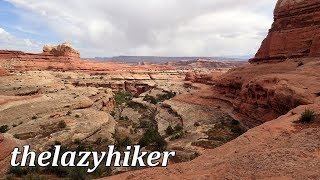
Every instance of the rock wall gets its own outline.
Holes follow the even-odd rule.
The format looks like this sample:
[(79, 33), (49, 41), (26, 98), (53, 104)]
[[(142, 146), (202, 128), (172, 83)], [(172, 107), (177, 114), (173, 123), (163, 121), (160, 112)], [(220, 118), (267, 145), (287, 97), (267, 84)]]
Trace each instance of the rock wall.
[(254, 58), (250, 60), (250, 63), (258, 62), (262, 61), (283, 60), (288, 58), (305, 57), (320, 57), (320, 0), (279, 0), (276, 6), (274, 13), (274, 22), (271, 29), (270, 28), (269, 33), (265, 40), (263, 41), (261, 46)]

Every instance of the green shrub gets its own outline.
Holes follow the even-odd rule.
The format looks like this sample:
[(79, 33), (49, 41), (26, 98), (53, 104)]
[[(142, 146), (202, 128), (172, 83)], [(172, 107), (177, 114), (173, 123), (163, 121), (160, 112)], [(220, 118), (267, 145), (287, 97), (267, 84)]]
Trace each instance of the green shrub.
[(81, 144), (81, 140), (79, 139), (75, 139), (74, 142), (74, 144), (80, 145)]
[(146, 130), (146, 131), (143, 135), (139, 141), (139, 145), (141, 145), (143, 147), (150, 146), (148, 145), (153, 145), (154, 148), (151, 150), (155, 151), (155, 150), (159, 151), (163, 151), (165, 150), (167, 146), (167, 142), (164, 139), (158, 132), (158, 131), (152, 128), (150, 128)]
[(140, 120), (140, 128), (151, 128), (152, 126), (152, 122), (151, 124), (150, 120)]
[(302, 123), (311, 123), (315, 121), (316, 121), (317, 117), (317, 114), (312, 110), (310, 110), (306, 109), (301, 115), (298, 121)]
[(59, 120), (58, 126), (61, 130), (62, 129), (66, 128), (67, 125), (66, 125), (65, 121), (61, 120), (60, 122)]
[(127, 105), (128, 107), (133, 109), (142, 108), (144, 107), (142, 104), (134, 102), (135, 101), (131, 101), (127, 102)]
[(157, 98), (158, 103), (159, 102), (162, 102), (166, 100), (168, 100), (176, 96), (176, 93), (175, 92), (171, 92), (171, 91), (166, 93), (162, 95), (159, 95)]
[(20, 136), (18, 134), (14, 134), (13, 137), (17, 139), (20, 139)]
[(96, 139), (95, 144), (100, 145), (101, 145), (103, 141), (102, 138), (103, 137), (100, 137)]
[(28, 174), (28, 170), (25, 168), (21, 167), (17, 166), (19, 167), (10, 167), (8, 174), (13, 174), (19, 177), (20, 177), (24, 176)]
[(166, 129), (165, 132), (168, 136), (173, 135), (175, 131), (170, 124)]
[(157, 102), (158, 102), (156, 98), (152, 96), (146, 95), (143, 100), (152, 104), (157, 104)]
[(175, 126), (174, 130), (177, 132), (179, 132), (183, 130), (183, 129), (182, 125), (179, 124)]
[(115, 100), (117, 105), (120, 105), (126, 102), (131, 100), (133, 97), (131, 93), (127, 92), (119, 92), (115, 94)]
[(121, 137), (116, 137), (115, 139), (115, 143), (116, 147), (120, 149), (125, 148), (128, 146), (131, 146), (132, 144), (132, 142), (130, 138), (129, 137), (125, 137), (124, 139), (119, 138)]
[(8, 125), (4, 125), (0, 127), (0, 133), (4, 133), (8, 131), (9, 129)]

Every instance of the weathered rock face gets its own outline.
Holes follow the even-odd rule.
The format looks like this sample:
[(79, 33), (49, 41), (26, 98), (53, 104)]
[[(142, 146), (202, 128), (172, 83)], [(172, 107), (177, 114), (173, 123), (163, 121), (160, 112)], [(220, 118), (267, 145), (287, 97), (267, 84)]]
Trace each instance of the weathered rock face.
[(56, 56), (74, 57), (80, 58), (80, 53), (71, 46), (72, 45), (68, 43), (64, 43), (62, 44), (57, 46), (45, 45), (43, 48), (43, 53), (47, 53), (52, 54)]
[(251, 63), (260, 61), (281, 60), (288, 58), (299, 57), (320, 57), (320, 0), (279, 0), (276, 6), (274, 13), (274, 22), (270, 30), (268, 35), (262, 44), (259, 50), (254, 58), (250, 60)]
[(80, 61), (80, 53), (76, 50), (69, 44), (68, 43), (64, 43), (62, 44), (57, 46), (53, 46), (45, 45), (43, 49), (43, 53), (39, 54), (27, 53), (20, 51), (0, 50), (0, 59), (3, 60), (12, 60), (12, 59), (21, 61), (42, 62), (64, 62), (62, 63), (71, 62), (75, 62)]

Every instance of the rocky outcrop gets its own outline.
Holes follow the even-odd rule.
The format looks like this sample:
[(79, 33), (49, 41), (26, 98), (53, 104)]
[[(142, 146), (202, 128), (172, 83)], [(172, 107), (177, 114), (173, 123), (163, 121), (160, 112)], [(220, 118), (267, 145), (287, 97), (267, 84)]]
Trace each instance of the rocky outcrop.
[(250, 60), (251, 63), (261, 61), (279, 60), (283, 60), (287, 58), (302, 57), (320, 57), (320, 0), (297, 0), (293, 1), (289, 0), (279, 0), (275, 9), (274, 14), (274, 22), (270, 30), (268, 35), (264, 41), (263, 41), (261, 46), (254, 58)]
[(62, 44), (57, 46), (53, 46), (45, 45), (43, 49), (43, 53), (38, 54), (28, 53), (27, 53), (20, 51), (0, 50), (0, 61), (11, 60), (21, 61), (25, 62), (46, 63), (68, 63), (80, 61), (80, 53), (76, 50), (69, 44), (68, 43), (64, 43)]
[(63, 44), (55, 46), (47, 45), (46, 44), (43, 48), (43, 53), (47, 53), (52, 54), (55, 56), (59, 56), (70, 57), (80, 58), (80, 53), (71, 46), (71, 44), (67, 43), (63, 43)]

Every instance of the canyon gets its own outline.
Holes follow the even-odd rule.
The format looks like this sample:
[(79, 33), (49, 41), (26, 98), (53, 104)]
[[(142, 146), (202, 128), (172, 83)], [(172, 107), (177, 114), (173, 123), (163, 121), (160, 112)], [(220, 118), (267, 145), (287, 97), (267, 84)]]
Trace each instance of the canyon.
[[(127, 145), (140, 143), (148, 151), (169, 149), (177, 152), (177, 156), (170, 159), (168, 167), (140, 168), (113, 167), (109, 169), (100, 169), (100, 173), (88, 175), (92, 178), (115, 179), (272, 179), (320, 179), (320, 122), (305, 124), (296, 122), (306, 110), (311, 110), (317, 114), (320, 114), (320, 79), (319, 28), (320, 0), (278, 0), (274, 13), (274, 22), (266, 38), (255, 56), (248, 62), (198, 59), (182, 61), (169, 62), (162, 64), (121, 64), (80, 59), (80, 54), (67, 43), (56, 46), (44, 46), (42, 54), (33, 54), (16, 51), (0, 51), (0, 125), (4, 132), (0, 134), (0, 163), (4, 168), (0, 171), (2, 175), (14, 176), (8, 164), (12, 149), (29, 143), (35, 151), (46, 151), (56, 144), (79, 150), (104, 150), (108, 144), (115, 144), (119, 151)], [(57, 175), (48, 170), (35, 172), (49, 179), (55, 179)], [(75, 172), (64, 169), (68, 176)], [(77, 168), (76, 173), (81, 175), (82, 171)]]

